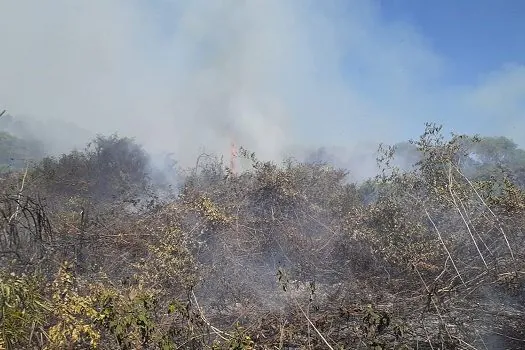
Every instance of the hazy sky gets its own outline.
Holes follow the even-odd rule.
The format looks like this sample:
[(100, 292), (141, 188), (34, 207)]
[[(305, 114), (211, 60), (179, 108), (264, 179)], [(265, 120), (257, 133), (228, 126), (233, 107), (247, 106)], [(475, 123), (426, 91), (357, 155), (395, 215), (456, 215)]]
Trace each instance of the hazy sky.
[[(397, 141), (420, 135), (425, 121), (443, 122), (446, 130), (508, 136), (525, 145), (525, 2), (518, 0), (339, 0), (147, 0), (5, 0), (0, 2), (0, 106), (15, 115), (33, 115), (43, 120), (60, 119), (96, 132), (135, 136), (151, 150), (173, 150), (181, 159), (192, 160), (204, 148), (220, 152), (227, 150), (232, 139), (258, 153), (261, 158), (274, 158), (291, 145), (316, 146), (320, 145), (353, 147), (360, 142)], [(52, 137), (78, 142), (82, 141), (62, 131)]]

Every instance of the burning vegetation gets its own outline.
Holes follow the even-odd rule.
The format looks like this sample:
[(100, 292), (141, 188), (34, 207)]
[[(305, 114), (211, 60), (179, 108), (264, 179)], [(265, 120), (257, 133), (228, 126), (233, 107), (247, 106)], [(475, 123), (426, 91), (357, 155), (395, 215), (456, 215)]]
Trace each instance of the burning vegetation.
[[(291, 159), (279, 164), (261, 161), (242, 148), (238, 155), (251, 161), (252, 169), (235, 173), (214, 157), (201, 157), (194, 169), (180, 170), (180, 183), (170, 186), (152, 173), (147, 154), (131, 138), (98, 137), (84, 150), (40, 160), (33, 164), (2, 168), (1, 216), (0, 349), (464, 349), (523, 349), (525, 345), (525, 151), (506, 138), (485, 138), (457, 135), (444, 139), (440, 128), (429, 123), (422, 137), (397, 147), (379, 147), (380, 175), (361, 183), (349, 183), (346, 171), (316, 159), (303, 162)], [(8, 153), (14, 139), (1, 136), (1, 149)]]

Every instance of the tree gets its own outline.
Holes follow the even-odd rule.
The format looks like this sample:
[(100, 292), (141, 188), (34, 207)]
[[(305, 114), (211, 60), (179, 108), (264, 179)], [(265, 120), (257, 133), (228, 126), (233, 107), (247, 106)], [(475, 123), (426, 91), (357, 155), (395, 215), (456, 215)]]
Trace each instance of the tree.
[(55, 194), (62, 194), (68, 196), (81, 196), (95, 202), (105, 202), (119, 198), (134, 202), (147, 191), (149, 184), (149, 172), (148, 163), (149, 159), (142, 147), (129, 138), (121, 138), (116, 135), (106, 137), (99, 136), (90, 143), (84, 151), (72, 151), (57, 158), (53, 157), (47, 157), (40, 162), (33, 172), (33, 178), (38, 179), (40, 185)]

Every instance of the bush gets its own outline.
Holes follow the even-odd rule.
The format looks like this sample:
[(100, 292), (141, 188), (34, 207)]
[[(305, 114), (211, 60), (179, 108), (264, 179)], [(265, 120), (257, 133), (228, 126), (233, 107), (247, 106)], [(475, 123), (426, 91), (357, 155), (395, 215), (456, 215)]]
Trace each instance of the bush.
[[(525, 194), (518, 180), (519, 156), (509, 162), (506, 154), (520, 154), (508, 143), (455, 134), (446, 140), (440, 128), (430, 123), (421, 138), (403, 145), (402, 152), (417, 163), (400, 168), (395, 148), (382, 147), (379, 159), (382, 174), (361, 184), (349, 183), (346, 172), (314, 159), (305, 163), (290, 159), (280, 164), (260, 161), (246, 151), (240, 153), (252, 162), (252, 169), (233, 175), (218, 158), (200, 157), (196, 169), (189, 169), (178, 195), (144, 206), (129, 205), (135, 199), (150, 199), (155, 189), (149, 180), (146, 155), (131, 139), (98, 138), (86, 150), (44, 160), (34, 169), (29, 170), (23, 189), (20, 185), (24, 174), (16, 173), (5, 181), (6, 200), (0, 203), (3, 216), (2, 249), (13, 249), (12, 258), (2, 260), (6, 271), (1, 280), (5, 329), (2, 346), (14, 348), (187, 349), (354, 348), (387, 349), (434, 348), (522, 348), (523, 329), (525, 238)], [(485, 177), (486, 170), (499, 168), (501, 176)], [(488, 142), (497, 148), (482, 148), (479, 143)]]

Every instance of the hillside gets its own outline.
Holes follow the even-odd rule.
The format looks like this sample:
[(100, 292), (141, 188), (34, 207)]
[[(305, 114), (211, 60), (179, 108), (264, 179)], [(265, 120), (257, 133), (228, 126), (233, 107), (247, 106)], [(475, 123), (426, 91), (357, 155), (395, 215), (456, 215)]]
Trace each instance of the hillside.
[(0, 131), (0, 172), (5, 172), (11, 170), (15, 170), (24, 169), (26, 162), (37, 161), (43, 157), (39, 143), (35, 141), (27, 141), (14, 136), (9, 133)]

